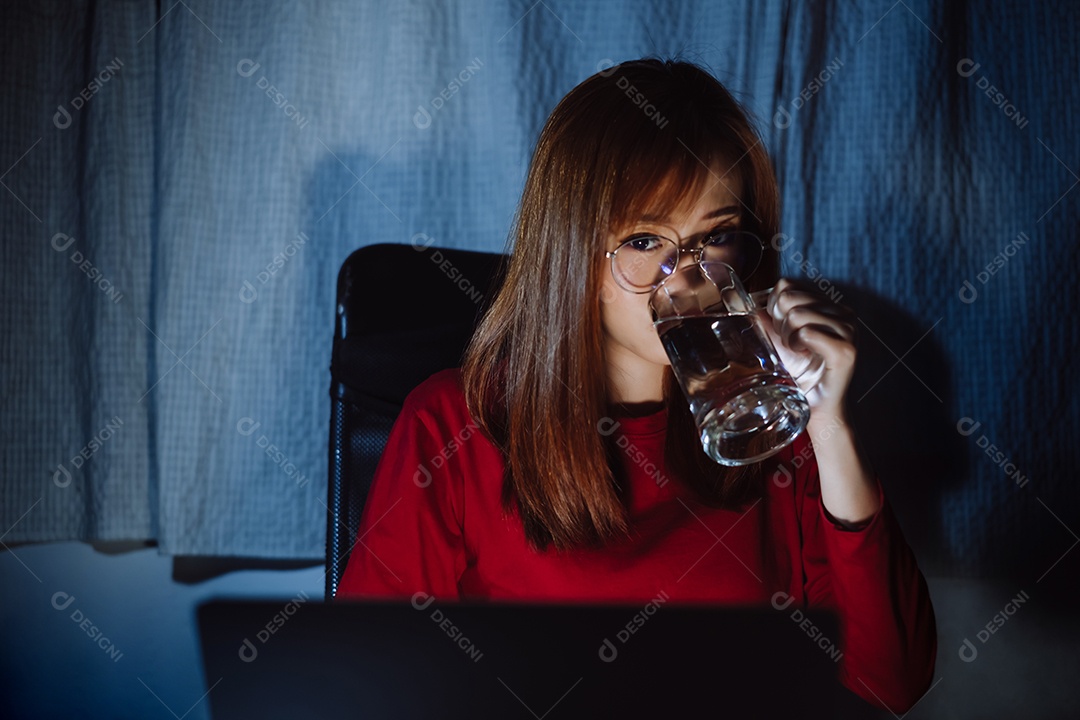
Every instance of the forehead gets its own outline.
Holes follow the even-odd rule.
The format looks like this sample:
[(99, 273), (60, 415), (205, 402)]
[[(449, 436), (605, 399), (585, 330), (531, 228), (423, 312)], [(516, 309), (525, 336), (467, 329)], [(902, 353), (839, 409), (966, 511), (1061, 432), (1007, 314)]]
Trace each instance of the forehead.
[(712, 167), (699, 166), (693, 174), (675, 171), (670, 172), (655, 185), (641, 187), (635, 197), (630, 198), (613, 223), (613, 230), (640, 224), (661, 224), (675, 227), (694, 223), (717, 216), (717, 210), (729, 215), (734, 207), (739, 215), (744, 208), (742, 199), (743, 185), (741, 173), (726, 164), (714, 163)]

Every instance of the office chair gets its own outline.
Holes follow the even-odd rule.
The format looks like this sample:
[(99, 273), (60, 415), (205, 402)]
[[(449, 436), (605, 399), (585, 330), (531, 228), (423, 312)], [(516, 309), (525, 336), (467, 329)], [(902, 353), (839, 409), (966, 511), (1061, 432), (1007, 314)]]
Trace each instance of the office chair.
[(326, 599), (332, 600), (356, 539), (363, 507), (373, 476), (393, 424), (409, 392), (435, 372), (460, 365), (462, 353), (482, 313), (487, 308), (504, 270), (505, 255), (410, 245), (375, 244), (355, 250), (343, 264), (338, 276), (336, 318), (331, 364), (328, 513), (326, 543)]

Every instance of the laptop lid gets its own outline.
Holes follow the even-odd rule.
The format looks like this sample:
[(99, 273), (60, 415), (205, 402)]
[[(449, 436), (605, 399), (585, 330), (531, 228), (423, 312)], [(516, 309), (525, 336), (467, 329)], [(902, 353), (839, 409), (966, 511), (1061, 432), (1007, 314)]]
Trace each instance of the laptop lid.
[(716, 717), (833, 717), (843, 690), (836, 677), (840, 654), (835, 615), (789, 609), (670, 605), (662, 595), (646, 605), (560, 605), (444, 603), (419, 594), (412, 602), (313, 602), (302, 595), (287, 601), (209, 601), (197, 610), (207, 688), (213, 718), (371, 717), (506, 718), (684, 717), (714, 711)]

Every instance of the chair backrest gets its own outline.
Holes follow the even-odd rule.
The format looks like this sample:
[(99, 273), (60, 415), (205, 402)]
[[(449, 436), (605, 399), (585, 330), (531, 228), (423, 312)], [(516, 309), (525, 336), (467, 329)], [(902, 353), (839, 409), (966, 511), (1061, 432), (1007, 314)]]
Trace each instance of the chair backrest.
[(332, 599), (356, 538), (362, 510), (377, 464), (407, 393), (438, 370), (460, 366), (462, 353), (504, 270), (504, 254), (401, 245), (376, 244), (355, 250), (343, 264), (338, 277), (336, 317), (331, 366), (331, 412), (329, 448), (326, 597)]

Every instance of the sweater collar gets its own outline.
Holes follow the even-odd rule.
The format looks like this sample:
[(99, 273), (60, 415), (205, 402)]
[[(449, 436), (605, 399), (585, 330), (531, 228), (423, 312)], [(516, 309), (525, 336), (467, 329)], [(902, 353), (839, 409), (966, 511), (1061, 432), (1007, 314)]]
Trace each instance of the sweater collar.
[(613, 417), (619, 424), (618, 430), (624, 435), (649, 435), (665, 429), (667, 425), (667, 409), (663, 408), (658, 411), (647, 415), (631, 416), (616, 412)]

